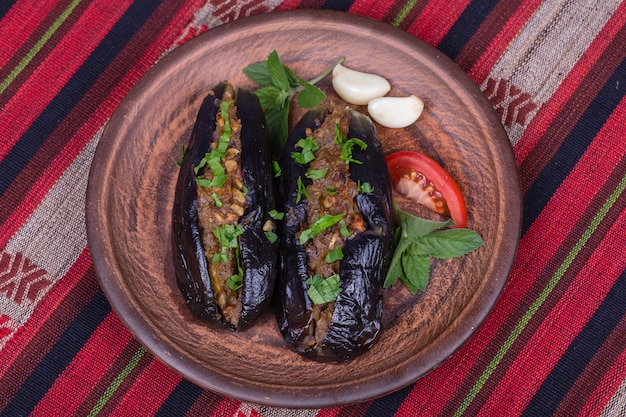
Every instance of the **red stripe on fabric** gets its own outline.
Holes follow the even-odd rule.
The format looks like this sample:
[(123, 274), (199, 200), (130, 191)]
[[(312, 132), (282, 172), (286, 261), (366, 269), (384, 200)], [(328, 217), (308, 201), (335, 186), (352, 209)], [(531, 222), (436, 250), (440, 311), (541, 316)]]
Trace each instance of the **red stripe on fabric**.
[(382, 20), (393, 5), (396, 0), (383, 0), (377, 1), (374, 6), (371, 1), (367, 0), (355, 0), (349, 9), (348, 12), (371, 18), (377, 20)]
[(22, 328), (10, 339), (2, 350), (2, 361), (0, 361), (0, 380), (4, 377), (6, 372), (29, 345), (34, 338), (39, 334), (40, 330), (54, 314), (61, 303), (65, 300), (67, 296), (80, 282), (83, 278), (92, 264), (90, 254), (86, 247), (78, 257), (64, 276), (37, 306)]
[[(492, 393), (480, 412), (489, 415), (496, 413), (501, 416), (514, 415), (526, 407), (537, 390), (571, 343), (600, 305), (626, 265), (626, 258), (617, 256), (607, 263), (606, 254), (611, 252), (626, 253), (626, 240), (620, 238), (626, 228), (626, 211), (623, 211), (570, 287), (568, 292), (559, 301), (512, 363), (508, 365), (508, 370)], [(513, 391), (525, 394), (513, 396), (508, 394)], [(507, 401), (501, 400), (507, 397)]]
[(501, 28), (495, 37), (492, 38), (488, 46), (468, 72), (468, 75), (479, 85), (482, 83), (498, 60), (507, 48), (511, 41), (515, 38), (531, 16), (533, 15), (542, 2), (542, 0), (526, 0), (521, 3), (515, 12)]
[(622, 2), (618, 8), (582, 55), (551, 97), (541, 108), (525, 131), (522, 138), (515, 147), (514, 151), (518, 166), (520, 166), (542, 138), (551, 125), (561, 112), (564, 106), (571, 97), (572, 92), (576, 91), (596, 64), (598, 60), (609, 46), (626, 23), (626, 2)]
[(596, 387), (595, 390), (580, 410), (579, 416), (599, 416), (609, 403), (615, 394), (617, 390), (626, 379), (626, 348), (615, 361), (612, 367)]
[[(104, 89), (99, 84), (108, 79), (117, 80), (116, 76), (109, 73), (115, 71), (115, 63), (127, 55), (126, 49), (120, 52), (117, 59), (103, 74), (68, 116), (65, 120), (72, 120), (73, 116), (81, 117), (97, 101), (102, 101), (101, 105), (92, 112), (90, 118), (84, 121), (78, 131), (74, 133), (69, 142), (60, 144), (62, 148), (56, 153), (43, 146), (32, 159), (24, 170), (11, 185), (4, 196), (0, 196), (0, 202), (7, 197), (20, 202), (6, 219), (0, 228), (0, 248), (4, 247), (10, 239), (19, 229), (35, 209), (61, 175), (111, 115), (130, 88), (153, 64), (166, 48), (170, 46), (182, 28), (191, 18), (192, 13), (203, 4), (202, 0), (194, 0), (187, 3), (162, 31), (136, 62), (134, 67), (128, 69), (123, 78), (113, 87)], [(40, 177), (33, 183), (22, 177), (30, 172), (39, 172), (45, 168), (46, 175)], [(51, 136), (51, 140), (56, 144), (55, 135), (63, 135), (62, 129), (67, 128), (63, 122)], [(110, 89), (109, 94), (104, 101), (92, 97)], [(50, 154), (57, 155), (51, 162), (43, 162)], [(137, 36), (146, 36), (143, 29)]]
[(239, 409), (241, 405), (241, 402), (231, 399), (224, 397), (210, 415), (212, 417), (235, 416), (235, 414)]
[[(24, 44), (59, 2), (43, 0), (36, 1), (30, 0), (18, 0), (0, 21), (0, 39), (10, 39), (10, 42), (5, 42), (0, 50), (0, 68), (6, 64), (20, 47)], [(19, 34), (19, 36), (14, 35)]]
[[(456, 391), (450, 387), (459, 387), (466, 378), (483, 351), (493, 341), (505, 322), (535, 284), (535, 279), (551, 261), (587, 208), (604, 182), (618, 165), (623, 157), (619, 152), (614, 152), (619, 146), (626, 134), (626, 124), (620, 123), (626, 116), (626, 98), (617, 108), (543, 211), (521, 240), (515, 262), (507, 284), (504, 288), (493, 311), (474, 336), (455, 355), (454, 360), (450, 360), (441, 365), (439, 372), (433, 372), (425, 376), (408, 395), (405, 405), (433, 395), (432, 387), (446, 387), (436, 393), (438, 401), (423, 403), (424, 415), (437, 415)], [(551, 236), (549, 245), (540, 243), (545, 240), (545, 236)], [(596, 184), (594, 187), (579, 187), (584, 183)], [(562, 210), (564, 206), (568, 207), (567, 213)], [(401, 408), (405, 413), (411, 410)]]
[(0, 119), (0, 131), (5, 132), (5, 136), (0, 144), (0, 160), (2, 160), (45, 107), (67, 82), (131, 4), (133, 0), (124, 0), (113, 3), (107, 0), (97, 0), (89, 6), (66, 35), (10, 100), (3, 109), (4, 117)]
[(451, 2), (448, 0), (433, 0), (428, 3), (424, 9), (407, 31), (433, 46), (437, 45), (451, 28), (471, 1), (469, 0), (462, 0)]
[(336, 417), (340, 414), (341, 408), (333, 408), (331, 409), (320, 409), (316, 415), (316, 417)]
[(303, 0), (284, 0), (275, 10), (279, 11), (282, 10), (290, 10), (295, 9), (299, 6), (302, 1)]
[[(626, 354), (626, 315), (620, 321), (609, 336), (587, 364), (584, 370), (558, 405), (554, 415), (568, 417), (576, 414), (581, 416), (598, 415), (611, 396), (603, 400), (603, 396), (598, 397), (594, 395), (594, 391), (606, 381), (606, 375), (612, 372), (616, 363), (620, 363), (620, 356)], [(623, 376), (617, 381), (613, 380), (614, 387), (603, 386), (605, 392), (614, 393), (616, 389), (623, 380)], [(587, 405), (598, 408), (595, 412), (588, 410), (582, 411)], [(623, 366), (621, 370), (626, 371)], [(621, 362), (622, 365), (626, 362)]]
[[(108, 416), (113, 417), (117, 416), (122, 417), (142, 415), (153, 415), (181, 381), (182, 377), (167, 367), (161, 362), (154, 358), (150, 363), (136, 378), (132, 386)], [(160, 381), (155, 385), (153, 381)]]
[[(115, 358), (119, 355), (132, 339), (131, 334), (127, 331), (114, 313), (109, 313), (64, 371), (55, 381), (46, 394), (33, 410), (33, 415), (47, 416), (68, 415), (74, 413), (91, 390), (105, 373)], [(115, 335), (114, 339), (110, 335)]]

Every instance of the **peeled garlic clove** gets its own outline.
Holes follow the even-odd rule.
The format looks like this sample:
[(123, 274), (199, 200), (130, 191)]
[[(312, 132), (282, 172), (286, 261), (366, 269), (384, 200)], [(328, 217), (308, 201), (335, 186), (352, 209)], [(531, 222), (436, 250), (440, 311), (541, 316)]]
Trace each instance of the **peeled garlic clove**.
[(342, 99), (349, 103), (357, 105), (365, 105), (372, 99), (384, 96), (391, 88), (389, 82), (384, 78), (378, 75), (353, 70), (339, 64), (334, 67), (332, 74), (332, 84), (335, 91)]
[(414, 95), (406, 97), (380, 97), (369, 101), (368, 106), (369, 115), (377, 122), (383, 126), (391, 128), (402, 128), (408, 126), (416, 121), (422, 113), (424, 106), (423, 101)]

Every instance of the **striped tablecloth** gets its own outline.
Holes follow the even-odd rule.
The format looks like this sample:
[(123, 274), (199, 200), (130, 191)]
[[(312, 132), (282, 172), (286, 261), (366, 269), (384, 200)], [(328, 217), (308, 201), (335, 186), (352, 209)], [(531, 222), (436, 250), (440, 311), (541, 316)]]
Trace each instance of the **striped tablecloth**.
[[(0, 6), (0, 414), (4, 416), (118, 415), (122, 416), (177, 415), (254, 416), (521, 416), (626, 416), (626, 20), (626, 4), (618, 0), (326, 0), (3, 0)], [(466, 344), (436, 370), (407, 388), (371, 402), (324, 410), (288, 410), (243, 403), (202, 390), (163, 365), (132, 338), (109, 305), (98, 284), (86, 240), (84, 203), (88, 171), (104, 124), (133, 84), (164, 54), (207, 29), (245, 16), (295, 8), (331, 8), (384, 21), (427, 42), (454, 60), (482, 90), (499, 115), (512, 144), (521, 176), (524, 216), (521, 242), (511, 276), (491, 315)]]

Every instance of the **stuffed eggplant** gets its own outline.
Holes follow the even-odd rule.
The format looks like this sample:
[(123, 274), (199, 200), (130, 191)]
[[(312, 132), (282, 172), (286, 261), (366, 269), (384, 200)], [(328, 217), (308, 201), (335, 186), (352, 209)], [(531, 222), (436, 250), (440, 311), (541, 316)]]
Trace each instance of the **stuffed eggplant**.
[(279, 235), (281, 239), (280, 264), (276, 293), (278, 325), (285, 340), (296, 352), (319, 361), (345, 361), (363, 352), (375, 342), (381, 330), (382, 300), (382, 285), (393, 249), (393, 222), (392, 187), (380, 143), (371, 120), (365, 115), (349, 109), (322, 108), (307, 112), (290, 135), (280, 160), (281, 174), (278, 185), (281, 211), (285, 214)]
[(224, 82), (215, 87), (202, 102), (191, 135), (189, 145), (182, 159), (175, 192), (172, 226), (172, 244), (177, 284), (194, 316), (207, 322), (220, 323), (234, 330), (248, 328), (270, 304), (275, 282), (278, 259), (278, 245), (275, 221), (271, 215), (275, 208), (275, 201), (271, 159), (264, 117), (257, 97), (249, 91), (241, 88), (236, 93), (230, 83)]

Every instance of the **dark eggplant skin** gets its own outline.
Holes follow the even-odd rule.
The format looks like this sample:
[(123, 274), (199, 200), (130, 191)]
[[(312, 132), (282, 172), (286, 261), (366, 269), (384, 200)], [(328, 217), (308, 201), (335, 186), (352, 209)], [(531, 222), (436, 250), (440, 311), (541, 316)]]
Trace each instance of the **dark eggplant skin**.
[(282, 174), (278, 182), (281, 211), (286, 213), (280, 233), (281, 242), (280, 265), (275, 298), (276, 318), (283, 337), (293, 350), (308, 358), (320, 361), (345, 361), (365, 352), (376, 340), (381, 330), (382, 302), (382, 286), (393, 251), (394, 211), (392, 203), (392, 186), (381, 145), (372, 122), (367, 116), (352, 110), (346, 110), (350, 120), (348, 138), (359, 138), (368, 145), (365, 150), (353, 149), (353, 157), (364, 164), (350, 163), (350, 176), (354, 181), (367, 182), (374, 187), (370, 194), (359, 193), (356, 198), (357, 206), (367, 225), (366, 230), (347, 240), (343, 246), (344, 259), (339, 262), (340, 285), (342, 289), (334, 303), (332, 318), (325, 337), (321, 344), (314, 348), (306, 347), (303, 342), (312, 321), (311, 314), (313, 306), (307, 294), (307, 254), (295, 234), (301, 229), (306, 216), (306, 197), (296, 204), (298, 176), (303, 178), (305, 186), (311, 183), (304, 177), (308, 166), (297, 164), (289, 155), (298, 140), (305, 137), (306, 128), (317, 129), (329, 113), (329, 109), (319, 108), (305, 113), (288, 138), (280, 163)]
[(242, 310), (237, 328), (227, 323), (221, 314), (216, 302), (209, 272), (209, 262), (204, 251), (198, 219), (198, 200), (194, 167), (198, 165), (214, 140), (213, 134), (216, 128), (216, 117), (227, 83), (223, 82), (213, 88), (201, 104), (191, 135), (188, 147), (182, 161), (175, 191), (172, 213), (172, 233), (171, 238), (175, 272), (177, 284), (192, 314), (199, 319), (208, 323), (219, 323), (235, 330), (242, 330), (251, 326), (270, 304), (273, 293), (278, 263), (278, 242), (269, 243), (262, 226), (271, 219), (269, 212), (276, 207), (269, 140), (267, 136), (264, 116), (257, 97), (248, 90), (241, 88), (237, 91), (236, 103), (241, 124), (241, 162), (244, 184), (247, 188), (246, 208), (240, 222), (245, 228), (239, 239), (240, 252), (243, 275), (241, 294)]

